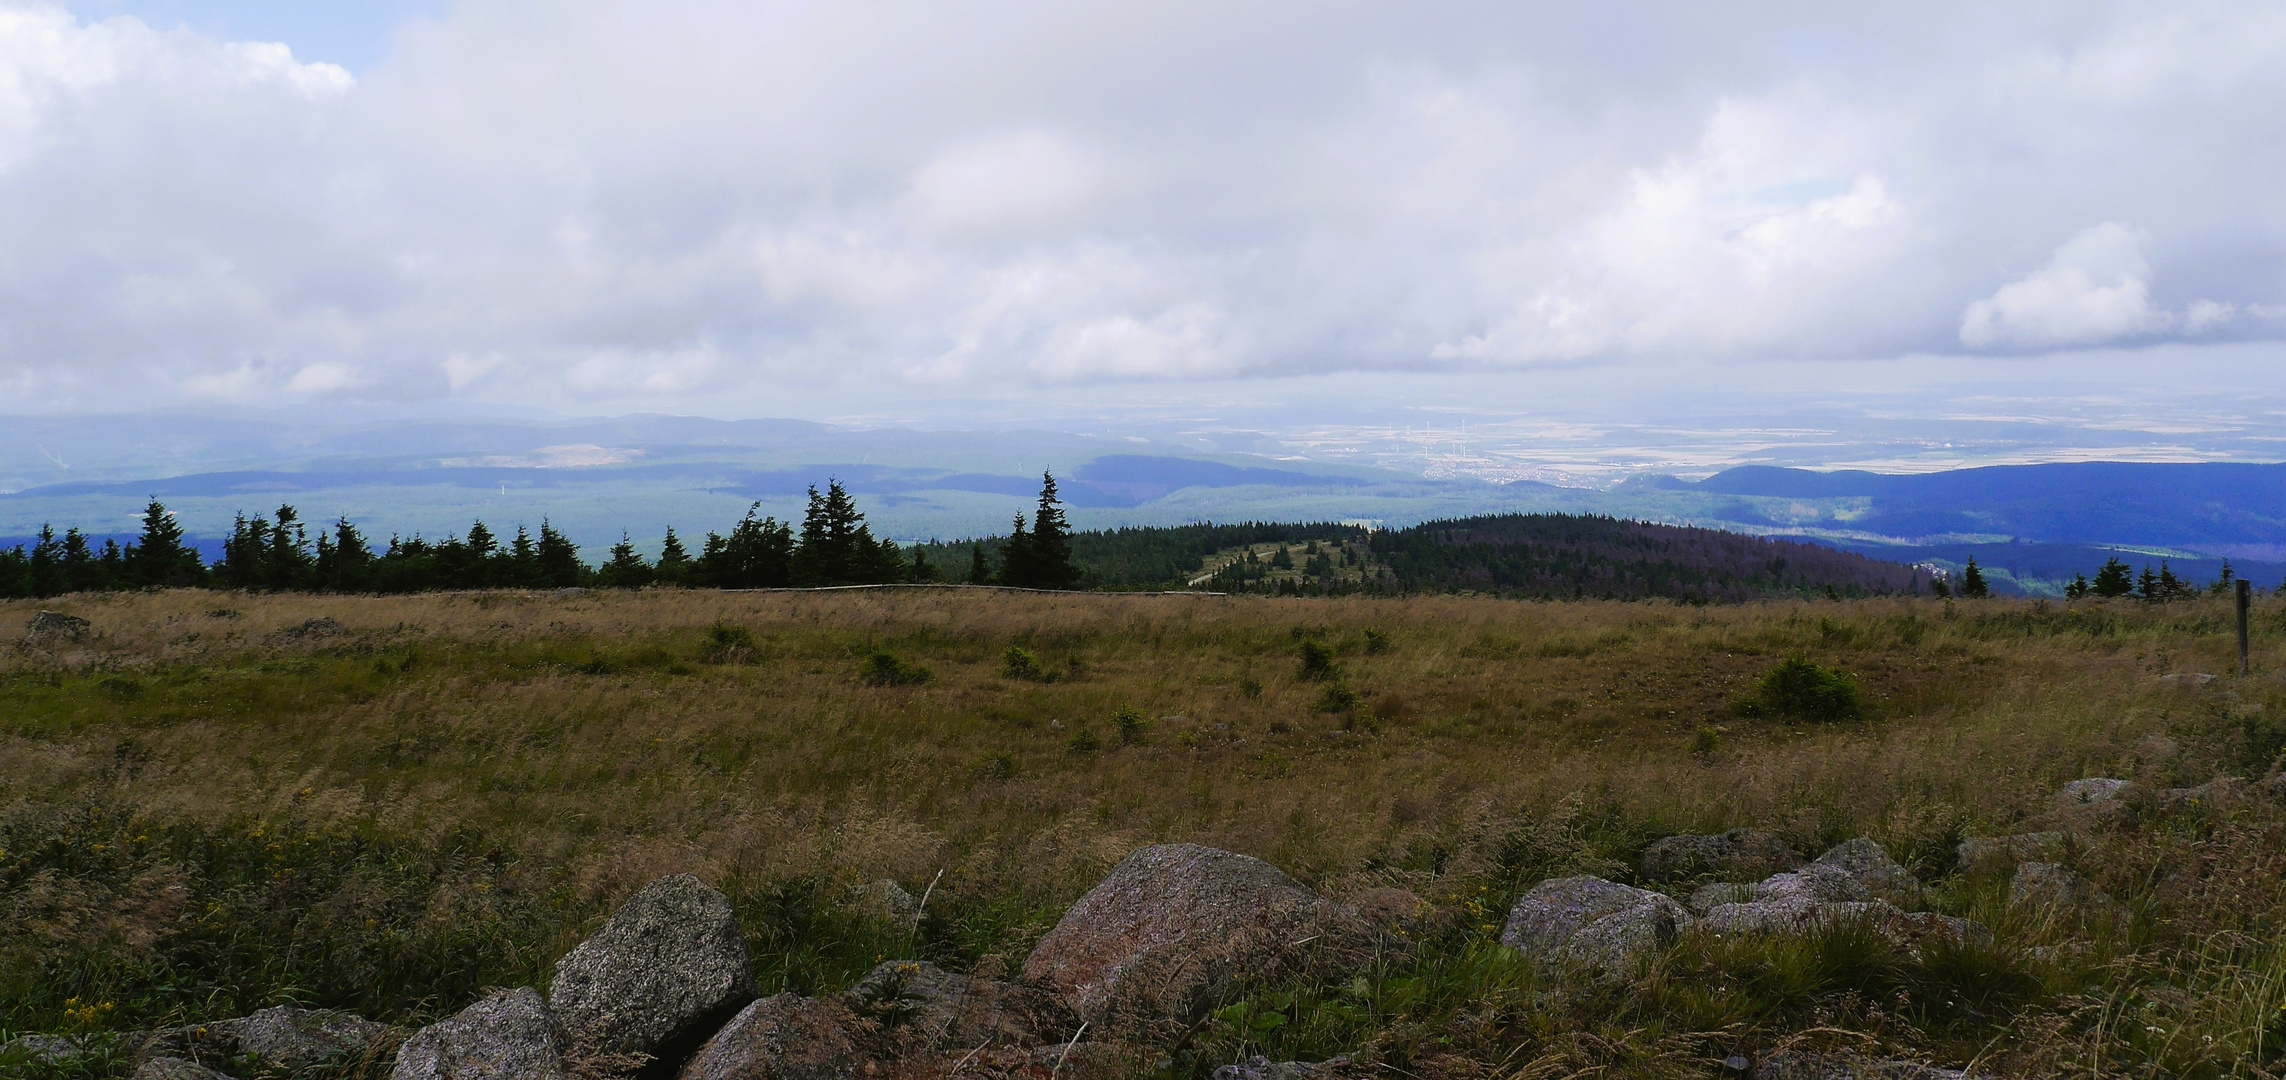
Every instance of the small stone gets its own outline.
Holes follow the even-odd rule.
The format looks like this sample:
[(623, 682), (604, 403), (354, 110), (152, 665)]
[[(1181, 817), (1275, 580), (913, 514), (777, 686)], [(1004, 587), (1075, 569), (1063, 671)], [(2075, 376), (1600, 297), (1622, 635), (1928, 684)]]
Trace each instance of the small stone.
[(530, 987), (494, 993), (450, 1018), (416, 1032), (400, 1048), (390, 1080), (567, 1080), (557, 1029), (540, 995)]
[(1257, 1055), (1246, 1062), (1219, 1066), (1212, 1073), (1213, 1080), (1325, 1080), (1342, 1075), (1342, 1070), (1350, 1064), (1350, 1059), (1344, 1055), (1322, 1062), (1275, 1061)]
[(185, 1059), (169, 1057), (159, 1057), (147, 1060), (131, 1074), (131, 1080), (231, 1080), (226, 1074)]
[(1958, 868), (1965, 873), (2006, 869), (2024, 861), (2052, 861), (2068, 848), (2067, 835), (2059, 830), (1990, 837), (1973, 837), (1962, 841), (1958, 848)]
[(1789, 1050), (1775, 1053), (1764, 1059), (1754, 1074), (1756, 1080), (1975, 1080), (1969, 1073), (1894, 1059), (1876, 1058), (1848, 1051), (1814, 1052)]
[(1669, 836), (1647, 846), (1639, 865), (1644, 880), (1651, 882), (1685, 881), (1706, 876), (1757, 878), (1796, 867), (1802, 862), (1781, 837), (1761, 830), (1735, 829), (1720, 834)]
[(644, 1054), (671, 1068), (755, 997), (755, 984), (743, 936), (727, 898), (689, 874), (653, 880), (622, 905), (601, 929), (559, 960), (549, 991), (549, 1005), (571, 1043), (582, 1053)]
[(2009, 900), (2010, 905), (2021, 905), (2094, 914), (2110, 910), (2111, 898), (2082, 876), (2059, 864), (2042, 862), (2028, 862), (2019, 865), (2011, 881)]
[(750, 1003), (699, 1048), (679, 1074), (680, 1080), (849, 1080), (868, 1062), (850, 1033), (858, 1020), (841, 1002), (815, 1000), (787, 992)]
[(1693, 921), (1683, 906), (1663, 895), (1586, 875), (1542, 882), (1520, 898), (1513, 907), (1501, 938), (1503, 944), (1543, 961), (1567, 961), (1607, 972), (1617, 971), (1669, 943)]
[(2060, 807), (2074, 807), (2103, 803), (2124, 798), (2132, 785), (2129, 781), (2101, 777), (2076, 780), (2063, 785), (2055, 800)]
[(2217, 676), (2207, 673), (2175, 673), (2158, 677), (2160, 682), (2176, 685), (2197, 686), (2202, 687), (2215, 681)]

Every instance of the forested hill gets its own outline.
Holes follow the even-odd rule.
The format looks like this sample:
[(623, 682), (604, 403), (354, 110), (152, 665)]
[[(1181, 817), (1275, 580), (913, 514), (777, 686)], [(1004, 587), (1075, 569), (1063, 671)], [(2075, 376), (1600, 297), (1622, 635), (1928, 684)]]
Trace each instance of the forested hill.
[(1372, 558), (1385, 570), (1384, 580), (1402, 592), (1478, 591), (1537, 598), (1672, 599), (1691, 601), (1736, 601), (1776, 595), (1826, 594), (1853, 595), (1926, 592), (1929, 575), (1915, 568), (1809, 544), (1711, 530), (1589, 516), (1549, 515), (1499, 515), (1433, 522), (1371, 535)]

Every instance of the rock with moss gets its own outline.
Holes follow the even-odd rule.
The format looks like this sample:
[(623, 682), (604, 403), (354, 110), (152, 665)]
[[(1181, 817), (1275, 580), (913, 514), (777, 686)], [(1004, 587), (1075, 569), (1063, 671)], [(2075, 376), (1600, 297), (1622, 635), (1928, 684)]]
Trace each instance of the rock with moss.
[(1544, 881), (1517, 899), (1501, 936), (1501, 943), (1542, 961), (1574, 964), (1604, 972), (1620, 972), (1673, 941), (1692, 921), (1690, 913), (1670, 897), (1587, 875)]
[(91, 628), (90, 622), (83, 618), (58, 612), (42, 610), (36, 613), (27, 625), (26, 642), (33, 644), (47, 644), (64, 641), (77, 641), (82, 639)]
[(1051, 989), (1068, 1009), (1098, 1028), (1123, 1031), (1169, 1024), (1187, 1025), (1242, 978), (1281, 978), (1303, 973), (1329, 974), (1367, 961), (1372, 933), (1353, 912), (1329, 902), (1273, 866), (1252, 857), (1190, 844), (1145, 847), (1129, 855), (1096, 887), (1074, 904), (1027, 958), (1024, 977)]
[(414, 1033), (400, 1048), (390, 1080), (567, 1080), (559, 1031), (543, 999), (533, 988), (498, 991), (449, 1018)]
[(741, 931), (727, 897), (690, 875), (682, 874), (654, 880), (625, 902), (599, 930), (558, 961), (548, 997), (550, 1009), (573, 1047), (587, 1054), (639, 1054), (671, 1066), (678, 1063), (756, 996), (751, 964)]

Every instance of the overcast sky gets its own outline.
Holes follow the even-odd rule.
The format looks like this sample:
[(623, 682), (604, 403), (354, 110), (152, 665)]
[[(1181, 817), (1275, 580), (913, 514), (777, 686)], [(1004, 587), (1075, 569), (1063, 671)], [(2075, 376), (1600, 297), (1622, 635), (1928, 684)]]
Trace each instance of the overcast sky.
[(812, 402), (1105, 401), (1196, 385), (1269, 387), (1416, 370), (1423, 384), (1560, 368), (1603, 397), (1689, 369), (1845, 394), (1877, 371), (1894, 384), (1925, 355), (1955, 378), (2070, 369), (2079, 349), (2131, 373), (2145, 356), (2268, 388), (2286, 371), (2286, 4), (1521, 4), (1517, 3), (860, 3), (343, 0), (335, 4), (104, 0), (68, 5), (0, 1), (0, 413), (390, 404), (798, 416)]

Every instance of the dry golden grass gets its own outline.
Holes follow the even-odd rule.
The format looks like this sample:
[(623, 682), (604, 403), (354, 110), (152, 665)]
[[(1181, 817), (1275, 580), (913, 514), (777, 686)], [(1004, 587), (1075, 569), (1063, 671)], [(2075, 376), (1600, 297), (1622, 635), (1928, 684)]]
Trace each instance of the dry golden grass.
[[(742, 906), (769, 978), (803, 989), (844, 981), (887, 952), (917, 952), (960, 965), (1011, 966), (1068, 902), (1134, 846), (1183, 839), (1258, 855), (1330, 891), (1400, 884), (1489, 926), (1513, 891), (1566, 869), (1618, 874), (1650, 838), (1745, 825), (1777, 830), (1805, 852), (1865, 834), (1935, 878), (1961, 834), (2008, 832), (2081, 775), (2129, 775), (2165, 787), (2267, 768), (2268, 733), (2286, 724), (2286, 683), (2269, 676), (2197, 686), (2157, 675), (2235, 668), (2225, 603), (2043, 605), (1892, 600), (1696, 608), (1657, 604), (1025, 594), (945, 589), (817, 593), (599, 592), (573, 598), (497, 593), (360, 598), (173, 592), (0, 605), (0, 627), (23, 627), (41, 605), (90, 619), (90, 638), (0, 651), (0, 849), (0, 1026), (30, 1031), (62, 1025), (67, 997), (121, 1001), (116, 1027), (300, 995), (408, 1021), (457, 1007), (473, 985), (533, 978), (614, 901), (654, 876), (687, 869), (724, 885)], [(1866, 721), (1817, 727), (1740, 718), (1730, 706), (1789, 654), (1854, 673), (1870, 706)], [(2167, 939), (2162, 956), (2200, 975), (2134, 977), (2188, 994), (2222, 967), (2277, 982), (2276, 947), (2203, 966), (2175, 942), (2263, 932), (2241, 911)], [(849, 888), (888, 877), (918, 894), (942, 871), (922, 934), (901, 939), (867, 923)], [(1331, 644), (1362, 707), (1328, 714), (1295, 659), (1301, 635)], [(2084, 1024), (1995, 1037), (2042, 1061), (2077, 1062)], [(2190, 903), (2123, 861), (2106, 887), (2196, 922)], [(2240, 823), (2233, 874), (2274, 867), (2277, 825)], [(2259, 608), (2256, 671), (2286, 667), (2286, 607)], [(880, 650), (934, 673), (919, 686), (868, 686), (864, 666)], [(1033, 651), (1057, 680), (1012, 680), (1002, 670), (1010, 645)], [(1127, 745), (1111, 717), (1130, 704), (1152, 721)], [(174, 985), (205, 970), (204, 991)]]

